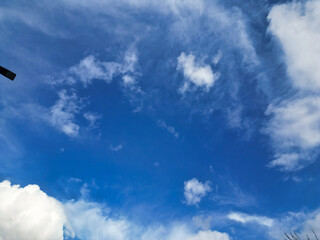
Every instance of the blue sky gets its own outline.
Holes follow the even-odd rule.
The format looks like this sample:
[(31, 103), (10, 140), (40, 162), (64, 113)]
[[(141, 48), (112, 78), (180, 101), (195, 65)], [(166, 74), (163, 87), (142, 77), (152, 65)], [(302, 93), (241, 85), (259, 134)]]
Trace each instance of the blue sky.
[(320, 0), (290, 1), (244, 1), (166, 0), (159, 2), (143, 0), (58, 0), (53, 2), (41, 0), (2, 0), (0, 8), (0, 43), (1, 65), (17, 73), (14, 83), (2, 77), (0, 83), (0, 239), (32, 239), (185, 240), (280, 239), (285, 231), (308, 233), (312, 229), (320, 231), (320, 191), (319, 187), (320, 107), (320, 4)]

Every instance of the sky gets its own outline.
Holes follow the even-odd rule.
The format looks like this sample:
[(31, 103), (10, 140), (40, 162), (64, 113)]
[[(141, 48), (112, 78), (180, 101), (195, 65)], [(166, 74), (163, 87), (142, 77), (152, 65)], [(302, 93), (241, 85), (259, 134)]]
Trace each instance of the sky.
[(312, 229), (320, 235), (320, 96), (320, 0), (165, 0), (159, 1), (137, 0), (14, 0), (2, 0), (0, 7), (0, 65), (18, 74), (13, 82), (0, 76), (0, 240), (224, 240), (283, 239), (285, 231), (312, 235)]

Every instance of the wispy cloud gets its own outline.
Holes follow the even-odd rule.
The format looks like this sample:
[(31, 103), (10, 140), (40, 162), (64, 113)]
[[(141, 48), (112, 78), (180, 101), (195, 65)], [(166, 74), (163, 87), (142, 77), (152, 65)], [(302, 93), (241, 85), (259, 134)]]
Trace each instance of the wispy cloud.
[(250, 215), (243, 213), (235, 212), (228, 214), (228, 218), (231, 220), (239, 222), (244, 224), (249, 223), (255, 223), (269, 227), (270, 227), (273, 225), (274, 221), (273, 219), (263, 216)]
[(160, 120), (157, 121), (158, 126), (159, 126), (164, 129), (168, 131), (170, 133), (176, 138), (180, 137), (179, 136), (179, 134), (174, 127), (167, 125), (168, 124), (164, 121)]
[(96, 128), (98, 127), (96, 122), (103, 117), (99, 114), (90, 112), (85, 112), (87, 113), (83, 113), (85, 114), (83, 115), (85, 119), (89, 121), (89, 125), (88, 127), (92, 129)]
[(84, 86), (88, 86), (87, 85), (92, 83), (92, 80), (97, 79), (105, 80), (108, 83), (112, 80), (114, 75), (118, 74), (121, 70), (121, 65), (115, 62), (101, 62), (93, 56), (91, 55), (90, 55), (81, 60), (79, 64), (71, 67), (69, 71), (70, 71), (70, 73), (74, 75), (83, 82)]
[(319, 112), (320, 108), (320, 98), (315, 96), (307, 96), (303, 98), (294, 99), (282, 102), (281, 105), (275, 106), (270, 105), (267, 111), (272, 117), (266, 130), (271, 136), (276, 146), (276, 148), (279, 152), (277, 158), (270, 163), (271, 166), (277, 166), (281, 167), (285, 170), (295, 170), (301, 168), (307, 163), (313, 160), (312, 152), (314, 152), (314, 149), (320, 145), (320, 130), (319, 126), (320, 120), (320, 116)]
[(110, 145), (109, 148), (111, 151), (116, 152), (117, 152), (123, 149), (123, 144), (120, 144), (116, 145)]
[(95, 80), (102, 80), (109, 84), (112, 81), (114, 77), (122, 76), (122, 85), (131, 102), (134, 102), (136, 97), (139, 98), (137, 95), (141, 96), (142, 91), (137, 84), (136, 78), (138, 74), (136, 70), (138, 60), (136, 52), (134, 49), (130, 49), (124, 53), (123, 62), (107, 62), (101, 61), (94, 56), (90, 55), (81, 60), (79, 63), (71, 67), (66, 71), (62, 72), (59, 76), (48, 78), (48, 83), (54, 87), (54, 89), (65, 88), (62, 90), (58, 90), (58, 94), (59, 98), (55, 104), (50, 108), (50, 112), (45, 119), (52, 125), (69, 136), (74, 137), (78, 136), (80, 129), (80, 125), (76, 121), (76, 116), (80, 114), (89, 122), (88, 130), (97, 128), (97, 120), (101, 118), (101, 114), (89, 112), (81, 112), (85, 105), (82, 98), (78, 97), (74, 89), (78, 87), (77, 85), (79, 82), (85, 87), (89, 86)]
[(71, 137), (76, 137), (79, 132), (79, 125), (74, 122), (75, 118), (75, 114), (79, 113), (80, 109), (82, 108), (81, 101), (78, 97), (74, 91), (70, 94), (67, 93), (67, 90), (64, 89), (59, 92), (58, 93), (59, 98), (55, 104), (51, 108), (47, 119), (50, 124), (58, 129), (62, 132)]

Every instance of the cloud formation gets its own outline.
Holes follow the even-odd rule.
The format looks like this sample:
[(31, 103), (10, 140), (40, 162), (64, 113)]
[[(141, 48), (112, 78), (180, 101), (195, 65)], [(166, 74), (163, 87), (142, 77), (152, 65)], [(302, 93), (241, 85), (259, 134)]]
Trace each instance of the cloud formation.
[(320, 89), (320, 49), (319, 45), (320, 39), (320, 1), (311, 0), (304, 2), (294, 2), (277, 5), (272, 8), (268, 16), (270, 22), (269, 31), (277, 38), (283, 49), (288, 72), (292, 85), (292, 89), (297, 92), (295, 97), (285, 98), (279, 103), (271, 104), (267, 109), (266, 114), (271, 116), (271, 120), (266, 128), (266, 131), (272, 139), (275, 151), (275, 159), (268, 165), (272, 167), (278, 167), (282, 170), (287, 171), (294, 171), (300, 169), (314, 161), (317, 154), (320, 143), (320, 117), (319, 113), (320, 105), (320, 98), (317, 96)]
[(71, 229), (74, 231), (75, 235), (81, 239), (87, 239), (98, 240), (102, 239), (119, 240), (124, 240), (129, 238), (126, 237), (130, 236), (129, 229), (130, 223), (123, 219), (113, 219), (108, 217), (103, 206), (93, 202), (88, 202), (81, 200), (77, 201), (70, 201), (65, 204), (65, 211), (69, 221)]
[(92, 83), (92, 80), (97, 79), (105, 80), (106, 82), (110, 82), (112, 79), (114, 75), (119, 73), (121, 69), (121, 65), (117, 63), (113, 62), (101, 62), (93, 56), (91, 55), (90, 55), (81, 60), (79, 64), (71, 67), (69, 71), (77, 77), (83, 82), (84, 86), (86, 86)]
[(63, 206), (60, 202), (44, 193), (37, 185), (29, 185), (23, 188), (18, 185), (13, 185), (8, 181), (4, 181), (0, 183), (0, 239), (21, 240), (28, 240), (32, 239), (37, 240), (63, 240), (63, 227), (67, 222), (67, 218), (64, 211)]
[(312, 151), (320, 145), (320, 98), (316, 96), (305, 96), (307, 97), (286, 101), (274, 108), (271, 104), (266, 113), (273, 116), (266, 130), (266, 131), (270, 133), (272, 139), (277, 147), (278, 154), (275, 159), (269, 164), (272, 166), (278, 166), (285, 170), (290, 171), (299, 169), (312, 160)]
[(206, 194), (212, 190), (210, 186), (210, 182), (206, 181), (208, 182), (202, 183), (200, 182), (195, 178), (192, 179), (184, 182), (184, 195), (186, 203), (186, 204), (191, 205), (195, 205), (199, 203), (200, 203), (201, 199), (206, 196)]
[(309, 0), (311, 1), (299, 2), (295, 2), (284, 4), (274, 6), (270, 12), (268, 17), (270, 21), (269, 30), (277, 37), (280, 42), (284, 52), (289, 74), (294, 85), (298, 89), (315, 91), (320, 89), (320, 48), (319, 44), (320, 40), (320, 2), (316, 0)]
[(82, 106), (81, 107), (80, 101), (78, 97), (75, 92), (68, 94), (66, 89), (59, 91), (58, 94), (59, 98), (54, 105), (50, 108), (50, 112), (48, 118), (48, 122), (62, 132), (71, 137), (76, 137), (79, 132), (79, 125), (74, 122), (75, 118), (75, 114), (79, 112)]
[[(138, 60), (135, 50), (129, 50), (125, 53), (124, 58), (122, 63), (114, 62), (107, 62), (101, 61), (94, 56), (90, 55), (81, 60), (79, 64), (73, 66), (69, 68), (69, 73), (78, 79), (86, 86), (92, 83), (92, 80), (97, 79), (103, 80), (110, 83), (114, 77), (120, 75), (124, 75), (124, 82), (130, 84), (128, 83), (132, 83), (132, 79), (133, 77), (129, 74), (134, 74)], [(67, 81), (70, 78), (66, 78)]]
[(181, 222), (177, 222), (173, 224), (150, 226), (141, 226), (123, 217), (110, 217), (110, 209), (106, 208), (104, 205), (82, 199), (69, 201), (64, 204), (49, 196), (41, 190), (38, 185), (29, 185), (23, 188), (18, 185), (13, 185), (8, 181), (0, 182), (0, 239), (21, 240), (63, 240), (63, 237), (98, 240), (102, 239), (115, 240), (187, 240), (230, 240), (229, 234), (211, 230), (195, 230), (189, 223)]
[(243, 213), (233, 212), (228, 215), (228, 218), (231, 220), (239, 222), (244, 224), (249, 223), (255, 223), (269, 227), (270, 227), (273, 225), (274, 221), (273, 219), (266, 217), (262, 216), (250, 215)]
[(170, 133), (176, 138), (180, 137), (179, 136), (179, 134), (174, 127), (168, 125), (165, 121), (159, 120), (158, 119), (157, 123), (161, 128), (165, 129)]
[(219, 77), (219, 74), (214, 73), (211, 68), (210, 65), (201, 63), (202, 62), (196, 62), (195, 57), (194, 55), (190, 54), (186, 55), (183, 51), (180, 56), (177, 58), (178, 62), (177, 69), (182, 72), (185, 78), (185, 81), (183, 85), (179, 90), (181, 93), (185, 93), (192, 83), (194, 86), (204, 88), (207, 92), (212, 87), (215, 82)]

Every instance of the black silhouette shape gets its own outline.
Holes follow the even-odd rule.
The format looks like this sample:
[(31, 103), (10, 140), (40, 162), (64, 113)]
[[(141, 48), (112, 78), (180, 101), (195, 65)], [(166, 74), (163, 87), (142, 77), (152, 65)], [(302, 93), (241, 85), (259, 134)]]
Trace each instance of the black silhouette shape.
[(0, 74), (1, 74), (7, 78), (13, 81), (15, 79), (16, 75), (16, 74), (5, 68), (0, 66)]

